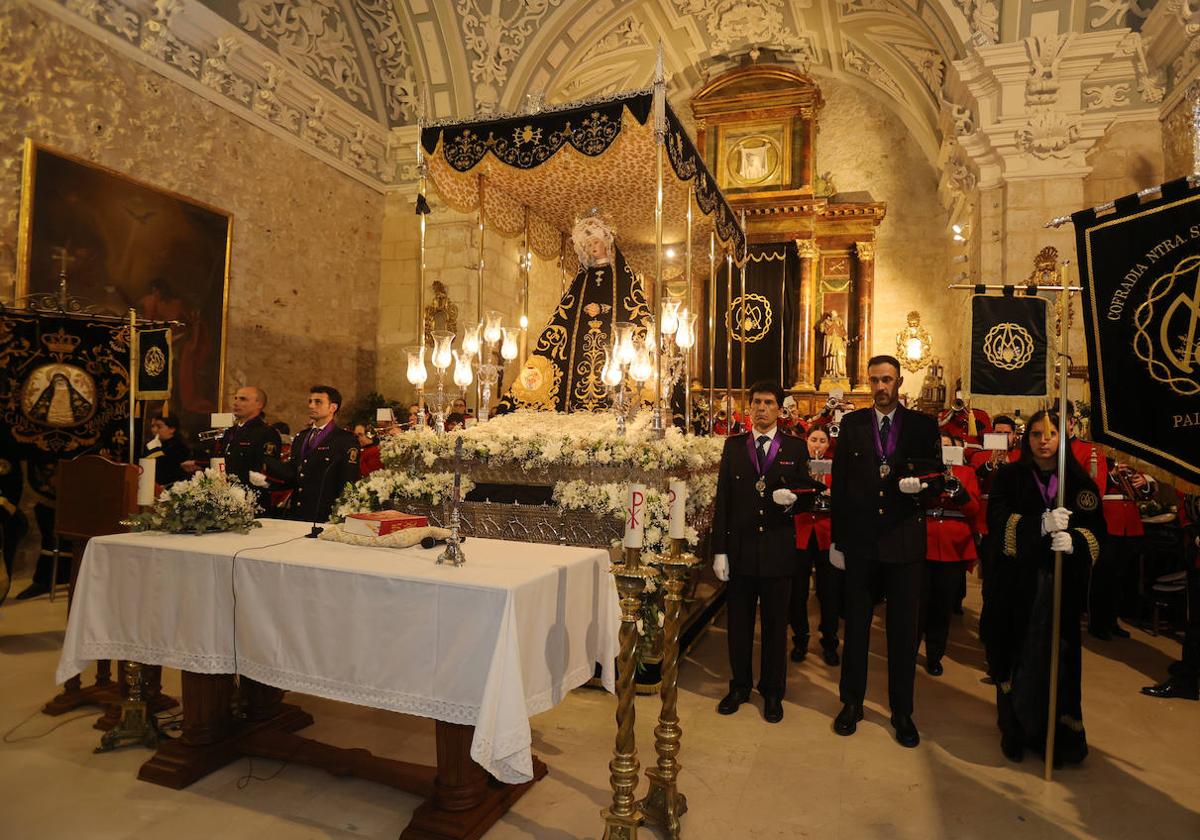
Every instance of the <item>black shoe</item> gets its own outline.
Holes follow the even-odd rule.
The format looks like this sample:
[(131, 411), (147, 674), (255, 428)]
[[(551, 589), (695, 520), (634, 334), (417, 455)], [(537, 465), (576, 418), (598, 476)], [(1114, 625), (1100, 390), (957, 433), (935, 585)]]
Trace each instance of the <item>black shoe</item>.
[(1150, 697), (1165, 698), (1173, 698), (1195, 700), (1200, 700), (1200, 679), (1177, 676), (1173, 676), (1164, 682), (1154, 686), (1143, 687), (1140, 692)]
[(836, 648), (823, 648), (822, 655), (825, 664), (832, 667), (840, 665), (840, 658)]
[(939, 677), (945, 672), (940, 658), (927, 658), (926, 665), (926, 671), (932, 676)]
[(717, 709), (718, 713), (724, 715), (731, 715), (738, 711), (740, 705), (749, 700), (749, 691), (731, 690), (719, 703)]
[(781, 700), (774, 698), (764, 698), (763, 718), (769, 723), (777, 723), (781, 721), (783, 716), (783, 709)]
[(50, 587), (44, 584), (32, 583), (31, 585), (15, 596), (15, 600), (28, 600), (49, 593)]
[(1101, 641), (1111, 641), (1113, 637), (1112, 631), (1106, 630), (1100, 630), (1089, 628), (1089, 635)]
[(835, 733), (842, 736), (848, 736), (855, 733), (857, 722), (863, 719), (863, 710), (862, 706), (850, 703), (846, 703), (841, 711), (835, 719), (833, 726)]
[(1024, 760), (1025, 754), (1025, 748), (1020, 738), (1014, 736), (1010, 734), (1003, 734), (1001, 740), (1001, 748), (1003, 753), (1006, 758), (1014, 763), (1020, 763)]
[(917, 746), (920, 740), (918, 731), (910, 715), (892, 715), (891, 722), (895, 731), (897, 742), (902, 746), (909, 748), (913, 748)]
[(804, 661), (807, 657), (807, 648), (798, 646), (792, 649), (790, 657), (793, 662), (799, 663)]
[(1132, 637), (1129, 631), (1123, 628), (1118, 625), (1114, 625), (1110, 632), (1113, 637), (1127, 639)]

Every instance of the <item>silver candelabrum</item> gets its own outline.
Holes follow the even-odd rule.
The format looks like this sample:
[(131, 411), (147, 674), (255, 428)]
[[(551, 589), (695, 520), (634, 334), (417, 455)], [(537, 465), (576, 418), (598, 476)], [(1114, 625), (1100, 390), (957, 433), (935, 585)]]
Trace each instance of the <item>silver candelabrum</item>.
[(461, 548), (460, 532), (461, 516), (461, 487), (462, 465), (463, 439), (461, 435), (456, 438), (454, 454), (454, 475), (449, 522), (450, 535), (446, 538), (446, 548), (437, 558), (436, 563), (457, 566), (464, 565), (465, 557)]

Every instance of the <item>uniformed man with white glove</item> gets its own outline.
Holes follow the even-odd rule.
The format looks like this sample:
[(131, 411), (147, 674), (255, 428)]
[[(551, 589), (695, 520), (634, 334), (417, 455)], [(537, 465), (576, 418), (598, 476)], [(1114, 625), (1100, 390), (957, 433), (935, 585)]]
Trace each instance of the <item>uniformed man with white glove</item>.
[(750, 388), (752, 431), (727, 438), (720, 464), (712, 534), (715, 573), (720, 580), (728, 582), (728, 639), (731, 674), (729, 692), (718, 704), (718, 713), (732, 714), (749, 699), (753, 681), (752, 657), (755, 611), (761, 608), (761, 652), (758, 690), (764, 700), (763, 717), (772, 724), (782, 719), (787, 659), (788, 601), (797, 562), (793, 516), (802, 507), (811, 504), (816, 495), (802, 491), (825, 488), (809, 478), (807, 447), (802, 439), (784, 434), (776, 426), (784, 393), (776, 382), (758, 382)]

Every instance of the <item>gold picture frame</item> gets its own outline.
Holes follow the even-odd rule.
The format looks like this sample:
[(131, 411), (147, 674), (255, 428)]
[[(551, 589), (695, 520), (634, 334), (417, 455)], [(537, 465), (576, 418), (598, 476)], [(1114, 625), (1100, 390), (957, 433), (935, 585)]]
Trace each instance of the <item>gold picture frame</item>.
[(717, 174), (720, 188), (734, 190), (757, 190), (767, 188), (784, 188), (790, 185), (792, 160), (792, 120), (769, 120), (743, 123), (720, 124), (718, 128), (717, 147)]
[(93, 313), (126, 316), (130, 307), (149, 320), (179, 320), (187, 325), (173, 333), (175, 367), (170, 409), (190, 429), (208, 428), (209, 413), (222, 411), (224, 400), (233, 213), (37, 142), (25, 137), (17, 252), (17, 272), (13, 305), (25, 306), (30, 295), (57, 293), (60, 269), (67, 268), (69, 295), (91, 304)]

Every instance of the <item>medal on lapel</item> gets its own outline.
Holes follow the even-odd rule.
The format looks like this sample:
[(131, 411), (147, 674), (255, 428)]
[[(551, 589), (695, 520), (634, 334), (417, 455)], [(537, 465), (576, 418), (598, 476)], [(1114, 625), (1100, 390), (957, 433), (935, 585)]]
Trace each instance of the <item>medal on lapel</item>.
[(759, 477), (755, 485), (756, 489), (760, 495), (760, 496), (764, 495), (766, 487), (765, 477)]
[(781, 447), (782, 439), (781, 434), (776, 434), (767, 449), (763, 463), (760, 463), (758, 453), (751, 436), (747, 435), (747, 444), (748, 454), (758, 476), (754, 487), (762, 497), (767, 487), (765, 477), (778, 454)]
[(885, 479), (889, 476), (891, 472), (891, 467), (886, 461), (881, 463), (879, 467), (879, 474), (881, 479)]

